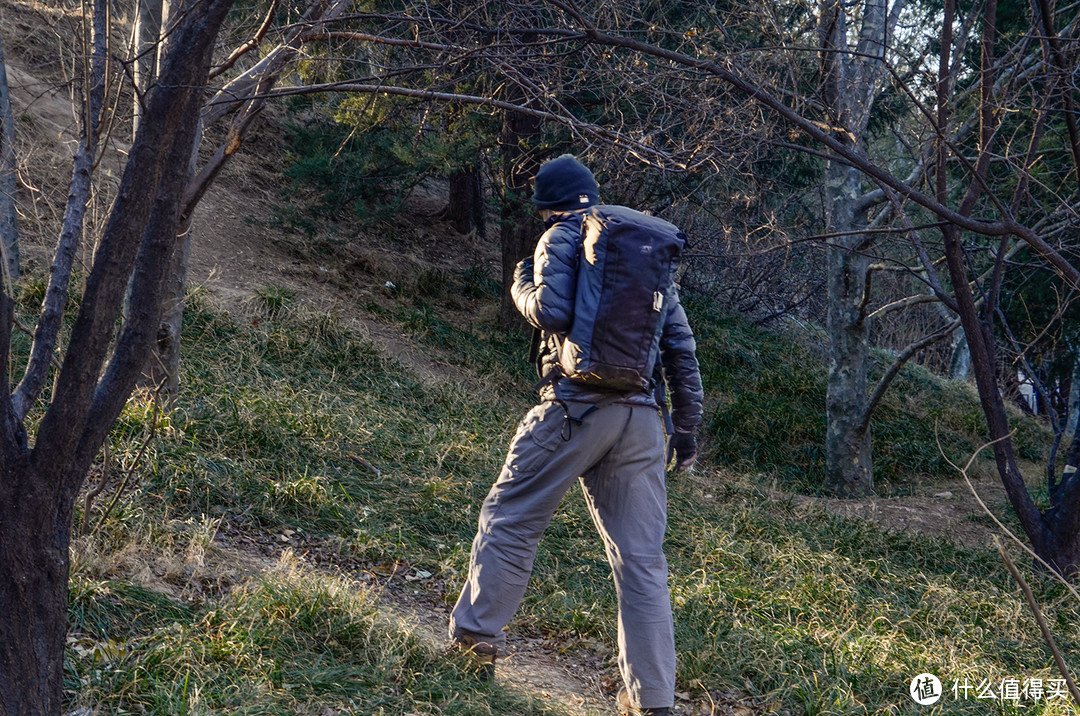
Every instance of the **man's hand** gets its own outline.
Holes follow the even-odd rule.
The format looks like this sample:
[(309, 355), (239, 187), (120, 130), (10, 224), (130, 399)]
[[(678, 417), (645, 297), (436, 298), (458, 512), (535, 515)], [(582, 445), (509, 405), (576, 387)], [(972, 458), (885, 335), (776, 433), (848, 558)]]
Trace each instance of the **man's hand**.
[(667, 463), (674, 457), (676, 462), (674, 468), (675, 473), (690, 470), (694, 464), (697, 454), (697, 445), (696, 440), (692, 432), (680, 432), (676, 430), (670, 438), (668, 446)]
[(514, 275), (514, 279), (515, 283), (524, 278), (527, 278), (528, 282), (532, 283), (534, 263), (534, 259), (531, 255), (520, 260), (516, 265)]

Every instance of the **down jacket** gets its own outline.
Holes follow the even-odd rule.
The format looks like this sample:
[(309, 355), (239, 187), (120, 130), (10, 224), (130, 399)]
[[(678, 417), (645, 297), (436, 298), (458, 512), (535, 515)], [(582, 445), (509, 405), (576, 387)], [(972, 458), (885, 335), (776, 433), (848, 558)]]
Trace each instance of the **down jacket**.
[[(562, 371), (558, 361), (558, 338), (569, 333), (573, 321), (578, 263), (580, 259), (582, 212), (554, 214), (546, 223), (547, 229), (538, 242), (533, 257), (524, 259), (517, 265), (511, 294), (517, 308), (531, 325), (542, 330), (540, 373), (546, 378), (552, 371)], [(678, 432), (691, 432), (700, 422), (703, 393), (696, 353), (696, 342), (676, 292), (676, 300), (669, 304), (660, 341), (660, 356), (658, 369), (670, 393), (672, 423)], [(594, 403), (610, 395), (595, 388), (562, 378), (558, 381), (560, 398)], [(643, 391), (626, 395), (617, 402), (657, 406), (653, 393)], [(548, 384), (541, 396), (546, 399), (554, 398), (554, 389)]]

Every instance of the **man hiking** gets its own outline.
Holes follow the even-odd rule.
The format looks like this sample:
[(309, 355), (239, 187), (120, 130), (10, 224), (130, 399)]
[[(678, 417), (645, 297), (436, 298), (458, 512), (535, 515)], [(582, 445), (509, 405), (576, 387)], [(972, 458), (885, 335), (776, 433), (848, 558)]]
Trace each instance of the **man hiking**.
[[(623, 207), (599, 205), (598, 186), (591, 172), (568, 153), (545, 163), (537, 174), (532, 198), (547, 226), (532, 256), (518, 263), (511, 294), (519, 311), (539, 332), (540, 403), (522, 419), (500, 474), (483, 503), (472, 548), (468, 577), (450, 618), (450, 639), (485, 663), (485, 678), (493, 677), (495, 656), (506, 646), (504, 628), (520, 604), (530, 576), (538, 543), (562, 498), (575, 480), (580, 480), (586, 503), (605, 545), (617, 592), (619, 665), (624, 684), (618, 695), (620, 714), (668, 715), (674, 702), (675, 654), (667, 565), (662, 546), (666, 526), (665, 439), (660, 407), (665, 384), (670, 393), (672, 432), (667, 456), (675, 455), (677, 471), (691, 468), (698, 448), (692, 432), (701, 419), (702, 390), (693, 335), (671, 279), (684, 238), (673, 225)], [(656, 285), (641, 286), (645, 275), (656, 276)]]

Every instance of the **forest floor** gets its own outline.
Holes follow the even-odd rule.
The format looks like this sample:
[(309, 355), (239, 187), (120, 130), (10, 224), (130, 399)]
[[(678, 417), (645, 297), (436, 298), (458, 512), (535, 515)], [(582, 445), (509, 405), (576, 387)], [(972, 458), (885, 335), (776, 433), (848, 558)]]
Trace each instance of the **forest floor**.
[[(498, 267), (497, 247), (471, 236), (460, 236), (439, 215), (446, 198), (423, 188), (413, 191), (392, 243), (371, 232), (359, 247), (338, 246), (332, 256), (314, 257), (291, 236), (275, 236), (264, 227), (281, 195), (272, 169), (252, 157), (223, 177), (200, 205), (194, 221), (189, 283), (197, 290), (205, 291), (219, 306), (241, 317), (251, 312), (251, 302), (259, 289), (284, 288), (313, 310), (332, 314), (383, 347), (384, 352), (426, 382), (451, 382), (484, 388), (478, 380), (428, 345), (421, 346), (394, 325), (378, 320), (358, 306), (391, 300), (385, 283), (432, 268), (458, 268), (454, 258), (466, 255), (490, 263), (493, 273)], [(601, 681), (599, 660), (577, 650), (562, 656), (557, 644), (509, 635), (508, 654), (501, 655), (496, 677), (539, 698), (556, 701), (570, 714), (609, 714), (614, 708)], [(382, 593), (387, 614), (440, 648), (446, 648), (449, 611), (440, 596), (406, 579), (406, 573), (383, 575)], [(247, 563), (254, 569), (265, 569), (275, 562), (284, 546), (272, 538), (249, 543)], [(410, 250), (401, 252), (403, 238)], [(360, 264), (368, 270), (354, 270)]]
[[(274, 214), (285, 193), (271, 130), (257, 129), (247, 148), (205, 196), (195, 216), (189, 284), (242, 321), (252, 313), (252, 299), (261, 291), (284, 288), (314, 311), (333, 314), (381, 345), (389, 356), (408, 367), (423, 381), (483, 386), (481, 379), (466, 372), (431, 346), (421, 346), (394, 325), (381, 321), (360, 307), (393, 301), (392, 290), (386, 286), (431, 269), (463, 269), (456, 262), (464, 255), (498, 273), (497, 241), (458, 235), (440, 216), (447, 198), (431, 184), (413, 190), (400, 217), (378, 231), (358, 231), (346, 241), (326, 243), (275, 227)], [(611, 713), (611, 684), (602, 683), (600, 659), (580, 650), (562, 656), (557, 645), (543, 640), (512, 637), (497, 678), (556, 703), (571, 714)], [(871, 520), (888, 529), (942, 535), (968, 545), (987, 545), (993, 530), (973, 517), (982, 512), (972, 494), (930, 488), (923, 494), (905, 497), (842, 501), (804, 496), (777, 495), (811, 509)], [(72, 135), (73, 115), (69, 97), (36, 80), (31, 69), (18, 63), (17, 54), (9, 56), (9, 76), (18, 113), (42, 136), (60, 137), (59, 155)], [(383, 574), (382, 589), (386, 612), (441, 648), (446, 646), (447, 609), (443, 596), (397, 573)], [(235, 563), (253, 572), (269, 568), (288, 547), (272, 536), (228, 534), (220, 533), (217, 546), (236, 557)], [(679, 714), (751, 712), (734, 701), (726, 705), (680, 702)], [(1000, 512), (1005, 502), (1000, 485), (984, 474), (975, 480), (984, 499)], [(49, 260), (45, 248), (26, 251), (29, 264)]]
[[(498, 273), (497, 241), (459, 235), (440, 217), (447, 198), (434, 184), (425, 184), (411, 193), (391, 241), (385, 232), (364, 232), (363, 239), (319, 257), (295, 235), (276, 235), (265, 228), (268, 218), (280, 200), (282, 188), (273, 168), (251, 156), (228, 173), (205, 198), (195, 219), (190, 282), (236, 315), (245, 315), (256, 292), (271, 287), (285, 288), (314, 309), (336, 315), (384, 347), (385, 352), (426, 381), (477, 384), (478, 380), (428, 345), (419, 345), (399, 328), (357, 308), (367, 303), (393, 300), (384, 283), (427, 270), (465, 268), (456, 263), (462, 255), (487, 264), (492, 276)], [(777, 498), (790, 500), (809, 511), (822, 508), (831, 515), (868, 519), (887, 529), (943, 536), (967, 546), (986, 545), (996, 531), (977, 518), (984, 512), (970, 492), (960, 492), (954, 487), (903, 497), (844, 500), (777, 493)], [(571, 714), (611, 713), (611, 684), (602, 683), (601, 660), (579, 652), (561, 655), (556, 643), (510, 636), (509, 651), (498, 670), (498, 678), (545, 699), (553, 699)], [(445, 647), (448, 611), (442, 599), (400, 575), (386, 575), (383, 592), (387, 612), (441, 647)], [(734, 698), (727, 704), (680, 702), (679, 714), (729, 713), (744, 716), (752, 712)], [(975, 475), (973, 481), (982, 498), (997, 510), (1007, 509), (1002, 488), (990, 475)], [(282, 547), (268, 539), (273, 550)]]

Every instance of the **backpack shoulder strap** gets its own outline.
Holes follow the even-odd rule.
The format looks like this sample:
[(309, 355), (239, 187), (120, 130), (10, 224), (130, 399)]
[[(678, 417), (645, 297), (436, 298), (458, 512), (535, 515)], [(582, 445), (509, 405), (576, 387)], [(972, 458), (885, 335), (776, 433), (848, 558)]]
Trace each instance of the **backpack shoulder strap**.
[(539, 378), (541, 375), (541, 367), (539, 361), (540, 346), (542, 339), (542, 330), (534, 326), (528, 351), (528, 360), (534, 367)]

